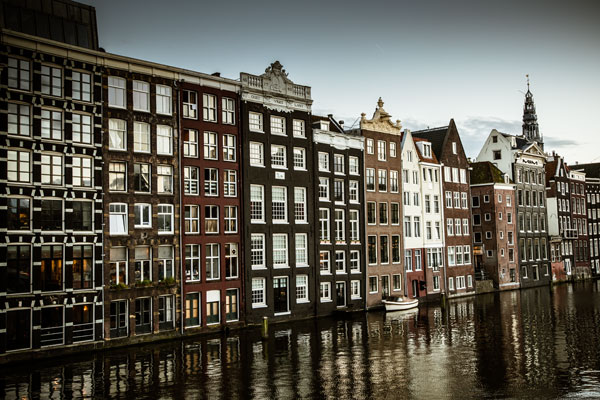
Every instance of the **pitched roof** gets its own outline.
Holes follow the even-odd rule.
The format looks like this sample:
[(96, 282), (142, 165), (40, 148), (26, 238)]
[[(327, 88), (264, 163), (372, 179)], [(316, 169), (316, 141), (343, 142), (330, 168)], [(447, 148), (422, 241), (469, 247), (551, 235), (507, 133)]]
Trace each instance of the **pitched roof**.
[(413, 138), (413, 139), (415, 143), (415, 147), (419, 156), (419, 159), (424, 162), (435, 163), (439, 164), (438, 160), (436, 156), (436, 154), (432, 149), (432, 157), (430, 158), (425, 157), (421, 152), (419, 148), (416, 144), (418, 142), (430, 142), (427, 140), (422, 138), (414, 137)]
[(352, 134), (353, 133), (347, 132), (345, 132), (341, 126), (339, 124), (333, 117), (333, 115), (325, 116), (312, 115), (311, 118), (311, 124), (322, 121), (329, 122), (329, 131), (331, 132), (342, 133)]
[[(504, 174), (494, 165), (488, 161), (482, 162), (477, 162), (469, 164), (471, 168), (470, 175), (470, 180), (471, 184), (502, 183), (506, 183), (504, 179)], [(509, 178), (509, 183), (513, 183), (512, 182)]]
[(600, 178), (600, 163), (589, 163), (587, 164), (581, 164), (571, 165), (570, 169), (575, 170), (582, 170), (586, 173), (586, 177), (595, 178)]
[(413, 137), (425, 139), (431, 143), (433, 152), (437, 157), (438, 159), (441, 158), (441, 155), (443, 148), (444, 143), (449, 130), (449, 126), (444, 126), (425, 130), (415, 131), (412, 132)]

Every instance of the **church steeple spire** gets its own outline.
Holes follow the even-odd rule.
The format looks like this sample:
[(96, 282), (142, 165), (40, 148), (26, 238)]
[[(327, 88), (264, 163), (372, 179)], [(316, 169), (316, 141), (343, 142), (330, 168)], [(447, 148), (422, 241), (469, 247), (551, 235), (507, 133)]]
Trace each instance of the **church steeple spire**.
[(537, 122), (537, 116), (533, 96), (530, 89), (529, 75), (526, 75), (527, 79), (527, 92), (525, 95), (525, 100), (523, 114), (523, 122), (522, 129), (523, 135), (528, 141), (533, 142), (537, 142), (543, 150), (543, 137), (540, 136), (538, 123)]

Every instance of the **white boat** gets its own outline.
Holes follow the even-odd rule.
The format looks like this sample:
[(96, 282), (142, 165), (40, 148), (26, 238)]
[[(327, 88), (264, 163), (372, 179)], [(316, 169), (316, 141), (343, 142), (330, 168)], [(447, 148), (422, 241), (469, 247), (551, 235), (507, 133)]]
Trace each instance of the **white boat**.
[(385, 306), (386, 311), (397, 311), (406, 310), (417, 307), (419, 302), (418, 299), (407, 299), (399, 297), (390, 297), (382, 301)]

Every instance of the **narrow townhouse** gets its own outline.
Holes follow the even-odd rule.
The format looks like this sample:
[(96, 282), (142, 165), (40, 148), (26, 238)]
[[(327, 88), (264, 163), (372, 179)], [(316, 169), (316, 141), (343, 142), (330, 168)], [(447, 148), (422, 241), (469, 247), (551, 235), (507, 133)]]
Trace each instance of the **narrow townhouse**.
[(206, 75), (191, 72), (180, 75), (179, 111), (182, 137), (180, 144), (181, 161), (182, 225), (182, 273), (183, 325), (187, 334), (205, 330), (240, 324), (243, 319), (243, 302), (242, 291), (243, 271), (241, 233), (243, 220), (241, 214), (241, 173), (240, 169), (241, 153), (241, 143), (239, 131), (239, 101), (240, 83), (233, 80), (222, 78), (218, 75)]
[(469, 205), (470, 193), (470, 182), (469, 165), (456, 124), (452, 118), (447, 126), (412, 132), (414, 137), (428, 140), (437, 159), (443, 166), (442, 195), (444, 208), (443, 213), (445, 220), (442, 224), (447, 255), (446, 259), (445, 280), (440, 289), (450, 297), (471, 294), (476, 290), (473, 282), (474, 272), (474, 266), (472, 262), (472, 235), (470, 231), (471, 210)]
[[(1, 238), (0, 251), (0, 354), (16, 360), (32, 358), (39, 354), (70, 349), (88, 345), (92, 349), (102, 338), (103, 269), (102, 264), (102, 113), (101, 69), (90, 49), (3, 29), (1, 33), (0, 72), (0, 165), (0, 208), (3, 212), (0, 224)], [(92, 48), (98, 48), (93, 35), (84, 37), (82, 32), (81, 40)], [(91, 7), (81, 5), (88, 13)], [(78, 14), (82, 9), (73, 8)]]
[(575, 267), (574, 271), (575, 279), (586, 279), (591, 277), (591, 273), (588, 244), (588, 222), (586, 210), (586, 175), (584, 171), (569, 169), (569, 178), (571, 189), (571, 201), (572, 229), (576, 230), (577, 238), (574, 242), (574, 249)]
[(316, 315), (327, 315), (337, 311), (355, 311), (364, 310), (366, 302), (365, 283), (365, 244), (363, 240), (365, 236), (364, 206), (363, 153), (364, 142), (358, 130), (348, 133), (344, 132), (343, 121), (337, 121), (330, 115), (326, 117), (312, 116), (314, 150), (317, 155), (314, 159), (315, 184), (318, 184), (317, 204), (318, 220), (313, 221), (318, 228), (314, 246), (318, 252), (319, 264), (315, 291), (320, 294), (316, 306)]
[(492, 279), (495, 290), (507, 290), (516, 289), (520, 287), (519, 274), (517, 238), (515, 200), (515, 185), (510, 181), (509, 177), (489, 162), (479, 162), (470, 164), (470, 176), (473, 238), (475, 273), (477, 282)]
[(266, 317), (278, 320), (303, 318), (314, 316), (317, 297), (326, 297), (326, 293), (316, 293), (317, 256), (315, 252), (315, 185), (313, 169), (315, 156), (311, 123), (311, 87), (298, 85), (291, 81), (282, 65), (277, 61), (270, 65), (262, 75), (240, 74), (241, 81), (242, 189), (244, 223), (243, 240), (245, 247), (243, 255), (245, 268), (244, 289), (246, 322), (250, 324), (259, 323)]
[(364, 139), (364, 169), (366, 217), (366, 266), (367, 283), (366, 292), (367, 308), (376, 308), (382, 306), (381, 300), (389, 296), (403, 296), (406, 292), (403, 276), (403, 230), (401, 220), (402, 211), (401, 200), (402, 186), (400, 180), (400, 172), (402, 168), (401, 152), (402, 128), (399, 120), (392, 122), (391, 115), (383, 109), (383, 101), (379, 98), (373, 117), (369, 121), (365, 113), (361, 113), (360, 132)]

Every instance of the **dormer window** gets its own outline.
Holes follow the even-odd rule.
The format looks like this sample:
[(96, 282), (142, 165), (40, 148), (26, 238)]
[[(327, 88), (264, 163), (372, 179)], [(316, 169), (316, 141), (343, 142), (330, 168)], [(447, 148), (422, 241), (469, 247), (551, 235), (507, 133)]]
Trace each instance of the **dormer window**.
[(320, 130), (327, 131), (329, 131), (329, 122), (327, 121), (320, 121)]
[(423, 149), (424, 157), (429, 158), (431, 158), (431, 145), (429, 144), (423, 144)]

